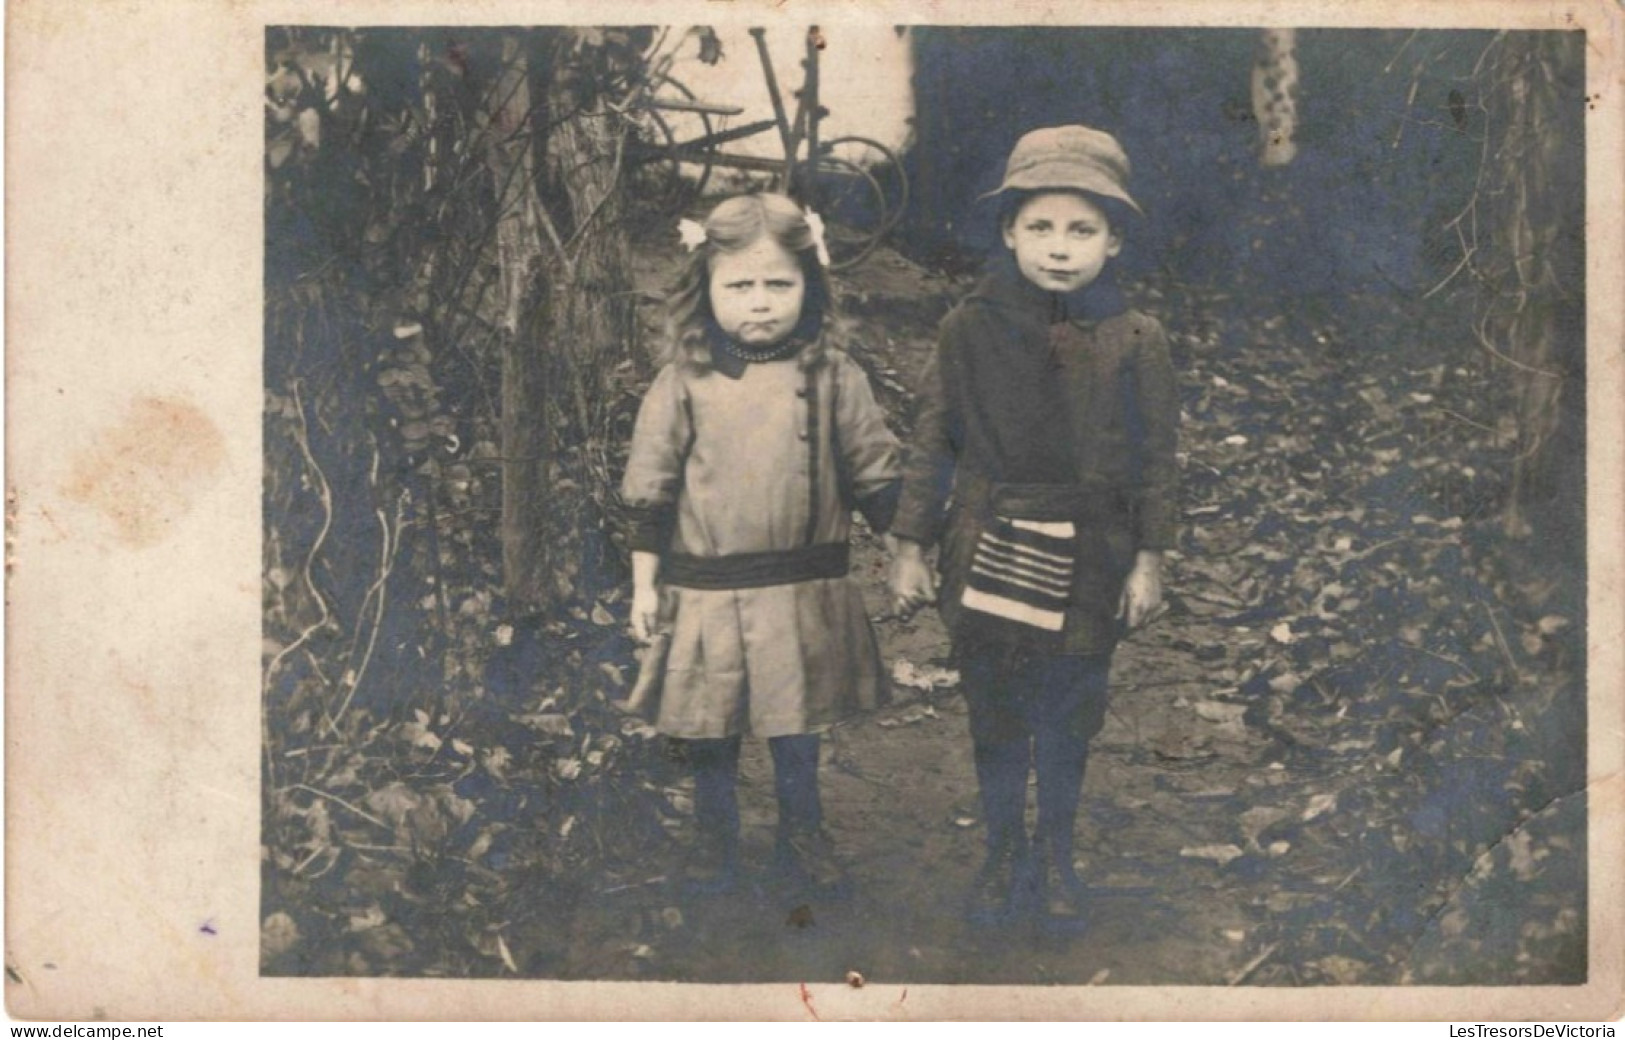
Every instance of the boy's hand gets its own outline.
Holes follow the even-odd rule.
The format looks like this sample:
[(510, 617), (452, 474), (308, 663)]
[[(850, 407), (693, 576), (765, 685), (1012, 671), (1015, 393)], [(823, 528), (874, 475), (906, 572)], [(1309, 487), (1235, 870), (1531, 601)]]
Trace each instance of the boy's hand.
[(937, 591), (935, 575), (925, 559), (923, 547), (917, 542), (888, 535), (885, 539), (893, 557), (888, 577), (888, 586), (891, 593), (895, 612), (906, 617), (926, 604), (935, 603)]
[(653, 584), (643, 585), (634, 585), (631, 607), (631, 628), (634, 639), (641, 643), (649, 643), (659, 626), (660, 604), (659, 586)]
[(1159, 551), (1142, 551), (1137, 554), (1135, 565), (1126, 580), (1120, 600), (1118, 616), (1128, 630), (1137, 629), (1157, 615), (1163, 605), (1161, 569), (1162, 557)]

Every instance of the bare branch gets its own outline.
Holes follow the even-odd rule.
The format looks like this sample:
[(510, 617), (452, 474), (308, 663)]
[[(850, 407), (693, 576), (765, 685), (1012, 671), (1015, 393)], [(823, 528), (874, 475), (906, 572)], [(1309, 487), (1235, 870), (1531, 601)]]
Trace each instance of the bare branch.
[(262, 680), (262, 689), (265, 694), (269, 693), (271, 681), (286, 658), (305, 645), (312, 636), (327, 624), (331, 616), (329, 608), (314, 579), (313, 567), (329, 533), (333, 518), (333, 504), (330, 486), (322, 469), (315, 459), (309, 444), (307, 419), (300, 395), (300, 383), (296, 380), (292, 386), (292, 395), (298, 419), (295, 440), (307, 465), (317, 481), (317, 488), (323, 511), (322, 523), (306, 557), (302, 571), (303, 580), (316, 601), (320, 611), (319, 619), (306, 627), (294, 641), (282, 649), (268, 664)]

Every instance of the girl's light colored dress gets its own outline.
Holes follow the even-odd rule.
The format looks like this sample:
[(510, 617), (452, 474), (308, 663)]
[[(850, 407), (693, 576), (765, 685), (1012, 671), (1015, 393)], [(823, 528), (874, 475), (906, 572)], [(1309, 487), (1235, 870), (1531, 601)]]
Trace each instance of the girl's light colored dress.
[[(622, 491), (629, 506), (670, 510), (670, 547), (661, 555), (662, 615), (670, 620), (671, 642), (657, 704), (638, 706), (664, 734), (688, 738), (717, 738), (747, 732), (766, 737), (808, 733), (885, 700), (885, 677), (860, 591), (843, 564), (854, 511), (895, 491), (899, 478), (898, 448), (862, 370), (845, 354), (829, 349), (815, 365), (804, 367), (798, 358), (709, 368), (678, 361), (661, 370), (641, 405)], [(702, 588), (679, 585), (683, 562), (699, 572), (761, 562), (769, 575), (812, 571), (820, 576), (752, 587)]]

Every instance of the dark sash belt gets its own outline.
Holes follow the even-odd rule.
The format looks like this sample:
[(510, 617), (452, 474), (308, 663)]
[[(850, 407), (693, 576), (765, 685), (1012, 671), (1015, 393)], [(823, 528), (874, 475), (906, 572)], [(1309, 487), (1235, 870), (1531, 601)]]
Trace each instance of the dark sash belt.
[(1099, 521), (1126, 511), (1125, 497), (1117, 487), (1105, 482), (1080, 485), (995, 483), (992, 488), (992, 509), (998, 515), (1015, 519), (1039, 521)]
[(683, 554), (670, 554), (661, 567), (660, 581), (674, 586), (706, 590), (747, 589), (846, 576), (849, 569), (849, 546), (844, 543), (827, 543), (791, 550), (706, 557)]

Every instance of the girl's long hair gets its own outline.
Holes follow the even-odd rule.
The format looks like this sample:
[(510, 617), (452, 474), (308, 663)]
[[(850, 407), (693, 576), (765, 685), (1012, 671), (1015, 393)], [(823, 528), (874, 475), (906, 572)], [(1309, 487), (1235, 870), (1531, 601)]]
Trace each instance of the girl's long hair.
[(666, 296), (665, 338), (660, 363), (680, 362), (703, 369), (711, 367), (711, 338), (720, 335), (709, 300), (710, 261), (719, 254), (740, 251), (767, 236), (798, 259), (806, 287), (799, 321), (791, 335), (806, 342), (797, 358), (803, 369), (820, 365), (830, 347), (844, 346), (846, 331), (835, 303), (827, 272), (817, 257), (814, 235), (799, 204), (781, 194), (761, 193), (736, 196), (719, 203), (704, 220), (705, 241), (690, 252)]

